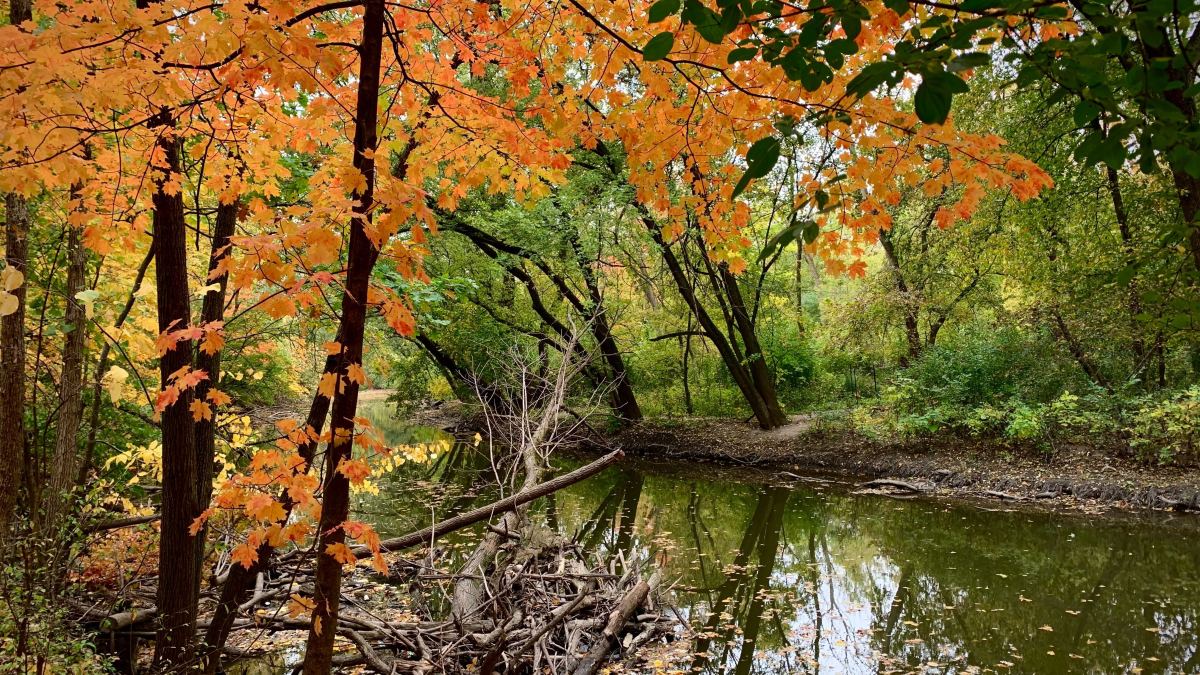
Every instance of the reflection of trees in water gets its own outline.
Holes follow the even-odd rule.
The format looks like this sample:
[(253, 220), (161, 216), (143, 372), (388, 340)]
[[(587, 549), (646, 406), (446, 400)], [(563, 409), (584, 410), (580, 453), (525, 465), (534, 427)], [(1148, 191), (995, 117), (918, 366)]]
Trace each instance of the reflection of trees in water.
[(615, 478), (599, 504), (574, 535), (574, 539), (588, 549), (604, 548), (628, 553), (633, 543), (634, 528), (637, 521), (638, 508), (646, 479), (641, 471), (622, 468), (614, 472)]
[[(779, 547), (785, 513), (790, 492), (787, 488), (771, 487), (761, 494), (752, 517), (744, 532), (741, 543), (722, 583), (710, 592), (707, 600), (708, 618), (694, 647), (696, 654), (693, 669), (714, 663), (724, 672), (724, 666), (737, 654), (733, 672), (739, 675), (750, 673), (767, 603), (775, 604), (775, 598), (769, 598), (770, 583)], [(734, 639), (740, 628), (741, 641)], [(692, 514), (697, 514), (699, 509), (691, 509)]]
[[(724, 673), (881, 672), (895, 666), (906, 672), (934, 660), (942, 665), (937, 672), (963, 672), (968, 664), (989, 669), (1007, 660), (1020, 672), (1125, 672), (1136, 666), (1146, 673), (1199, 672), (1200, 548), (1189, 543), (1190, 532), (1109, 521), (1083, 521), (1055, 514), (995, 513), (922, 501), (910, 502), (779, 487), (762, 488), (721, 480), (683, 479), (624, 466), (537, 503), (549, 524), (590, 547), (626, 550), (668, 536), (679, 549), (659, 555), (667, 578), (680, 580), (677, 594), (684, 612), (712, 632), (696, 645), (712, 657), (695, 662), (705, 670)], [(476, 488), (490, 480), (486, 457), (470, 446), (457, 446), (425, 467), (405, 467), (374, 502), (391, 504), (386, 512), (398, 514), (392, 532), (427, 524), (432, 503), (439, 518), (471, 505)], [(434, 499), (410, 486), (421, 481), (436, 483)]]

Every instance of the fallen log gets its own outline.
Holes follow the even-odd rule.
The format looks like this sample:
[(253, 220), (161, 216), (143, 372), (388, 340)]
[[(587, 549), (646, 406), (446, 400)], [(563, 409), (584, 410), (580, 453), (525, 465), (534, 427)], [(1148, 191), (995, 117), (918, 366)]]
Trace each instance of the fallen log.
[(915, 493), (921, 493), (928, 492), (932, 489), (930, 488), (903, 481), (894, 479), (877, 479), (858, 484), (858, 488), (870, 488), (889, 487)]
[[(618, 449), (568, 473), (513, 494), (506, 498), (439, 522), (421, 530), (394, 538), (380, 541), (380, 549), (385, 552), (395, 552), (423, 544), (444, 535), (493, 517), (584, 480), (600, 472), (623, 457), (623, 451)], [(352, 550), (359, 559), (369, 557), (374, 554), (367, 546), (358, 546)]]
[(157, 614), (157, 608), (134, 609), (109, 615), (101, 620), (99, 626), (100, 631), (108, 633), (116, 632), (153, 619)]
[(641, 580), (623, 596), (618, 604), (610, 614), (603, 631), (574, 669), (574, 675), (595, 675), (603, 664), (609, 652), (616, 643), (621, 629), (645, 602), (649, 594), (658, 585), (659, 575), (656, 571), (648, 580)]
[(161, 514), (155, 514), (99, 522), (87, 524), (82, 527), (83, 532), (87, 534), (116, 529), (135, 526), (141, 524), (155, 522), (161, 519)]

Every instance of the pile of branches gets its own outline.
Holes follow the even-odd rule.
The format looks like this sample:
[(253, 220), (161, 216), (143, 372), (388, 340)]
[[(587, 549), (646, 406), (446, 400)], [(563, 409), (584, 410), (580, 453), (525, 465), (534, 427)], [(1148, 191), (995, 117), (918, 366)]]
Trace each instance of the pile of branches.
[[(354, 647), (335, 659), (336, 666), (364, 665), (379, 673), (566, 673), (592, 675), (616, 654), (629, 655), (654, 638), (672, 639), (678, 622), (655, 611), (659, 575), (649, 572), (645, 561), (628, 561), (620, 551), (600, 557), (527, 518), (529, 502), (588, 478), (622, 458), (618, 449), (566, 474), (544, 480), (550, 454), (586, 425), (585, 416), (566, 409), (565, 399), (582, 367), (570, 348), (553, 367), (543, 358), (530, 362), (512, 353), (509, 386), (490, 388), (490, 398), (482, 395), (488, 439), (500, 439), (500, 449), (488, 444), (493, 473), (504, 497), (487, 505), (455, 515), (419, 531), (381, 542), (382, 550), (391, 554), (422, 546), (430, 547), (428, 559), (394, 561), (385, 580), (390, 586), (407, 585), (411, 600), (402, 620), (395, 620), (389, 608), (360, 604), (346, 592), (367, 582), (360, 567), (345, 584), (336, 632)], [(269, 573), (259, 574), (253, 595), (239, 606), (232, 630), (271, 633), (310, 629), (309, 619), (285, 611), (289, 599), (312, 596), (315, 563), (311, 548), (276, 556)], [(153, 607), (113, 614), (85, 610), (86, 619), (98, 620), (101, 632), (128, 640), (125, 652), (135, 661), (137, 638), (154, 636), (148, 625), (157, 613)], [(449, 554), (437, 541), (445, 534), (484, 522), (486, 529), (481, 539), (453, 573), (437, 573), (431, 563)], [(212, 647), (236, 658), (251, 655), (246, 649), (223, 644)], [(372, 555), (364, 546), (354, 550), (360, 559)], [(595, 391), (589, 402), (596, 402), (605, 392)], [(197, 627), (202, 633), (209, 626), (202, 620)]]
[(479, 604), (469, 610), (455, 603), (450, 617), (438, 622), (431, 614), (404, 624), (381, 623), (367, 615), (350, 612), (343, 615), (341, 633), (354, 643), (365, 663), (377, 672), (448, 673), (533, 673), (548, 672), (592, 675), (613, 657), (631, 654), (652, 639), (673, 639), (676, 620), (656, 610), (659, 577), (617, 555), (604, 560), (590, 560), (581, 547), (539, 527), (512, 536), (503, 544), (495, 566), (486, 576), (422, 574), (406, 566), (405, 571), (424, 585), (448, 584), (451, 588), (470, 581), (481, 589)]

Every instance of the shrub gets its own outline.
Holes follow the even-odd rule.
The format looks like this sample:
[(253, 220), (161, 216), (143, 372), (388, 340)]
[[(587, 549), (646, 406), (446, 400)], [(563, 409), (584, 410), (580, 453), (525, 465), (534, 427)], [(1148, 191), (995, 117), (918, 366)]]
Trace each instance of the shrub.
[(1164, 399), (1146, 401), (1132, 416), (1131, 424), (1127, 430), (1130, 436), (1130, 445), (1143, 459), (1153, 459), (1161, 463), (1178, 463), (1197, 460), (1200, 448), (1200, 385), (1195, 385)]

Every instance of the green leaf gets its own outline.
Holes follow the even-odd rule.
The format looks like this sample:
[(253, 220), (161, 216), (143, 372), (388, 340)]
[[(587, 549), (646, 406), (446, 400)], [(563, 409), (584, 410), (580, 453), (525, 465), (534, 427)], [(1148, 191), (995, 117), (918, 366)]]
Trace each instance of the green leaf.
[(735, 187), (732, 195), (735, 199), (749, 184), (751, 180), (765, 176), (772, 170), (780, 157), (781, 145), (780, 140), (772, 135), (754, 143), (746, 154), (747, 168)]
[(781, 248), (802, 237), (805, 243), (812, 243), (819, 234), (819, 226), (814, 221), (808, 220), (801, 221), (794, 217), (789, 225), (770, 239), (765, 245), (757, 257), (757, 261), (761, 262), (773, 255)]
[(1098, 115), (1100, 111), (1100, 107), (1091, 101), (1085, 100), (1081, 100), (1076, 106), (1073, 113), (1073, 117), (1075, 124), (1079, 127), (1084, 127), (1094, 120)]
[(679, 11), (681, 4), (681, 0), (657, 0), (659, 1), (652, 5), (648, 11), (648, 15), (650, 23), (655, 23), (660, 22), (673, 15)]
[(682, 16), (685, 22), (692, 24), (704, 40), (716, 44), (722, 42), (727, 32), (722, 26), (720, 16), (697, 0), (686, 0)]
[(672, 49), (674, 41), (674, 34), (667, 30), (656, 35), (648, 41), (642, 50), (643, 59), (646, 61), (657, 61), (666, 57)]
[(727, 60), (728, 64), (751, 60), (758, 54), (758, 47), (741, 47), (731, 51), (728, 55)]
[(924, 74), (914, 98), (916, 113), (921, 121), (930, 124), (939, 124), (944, 123), (950, 112), (954, 93), (966, 93), (969, 89), (963, 80), (953, 73), (941, 71)]

